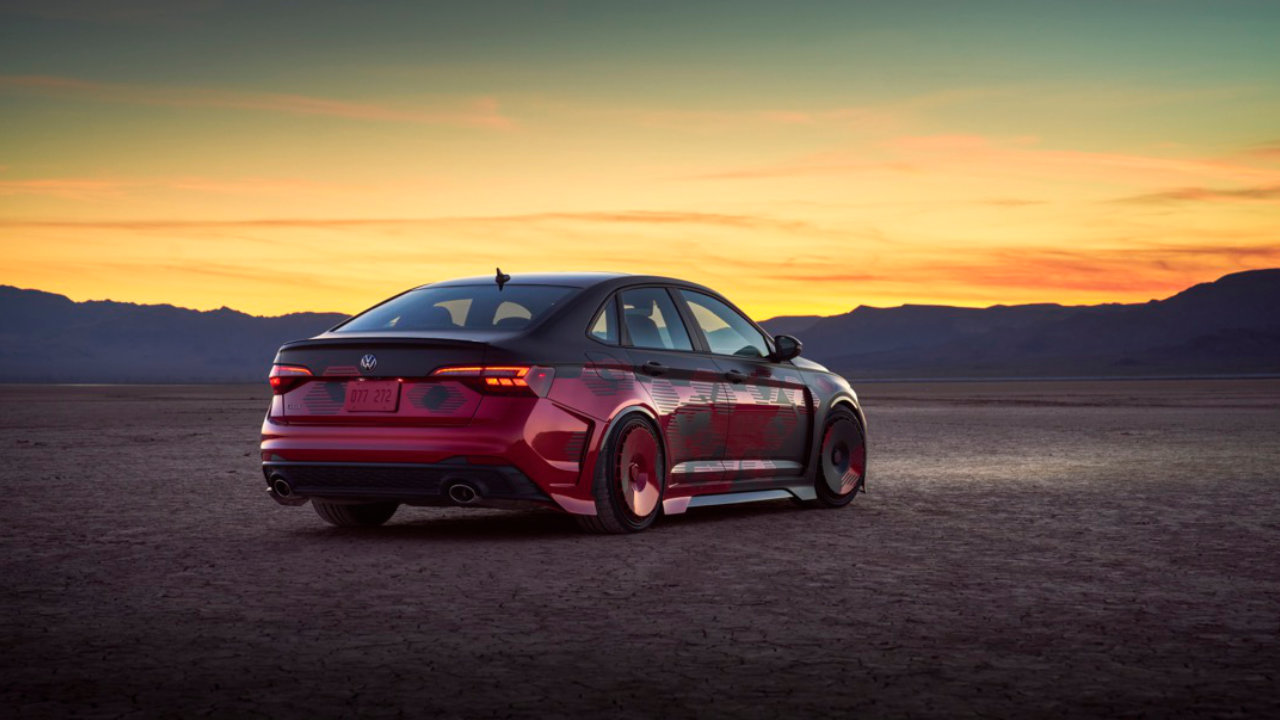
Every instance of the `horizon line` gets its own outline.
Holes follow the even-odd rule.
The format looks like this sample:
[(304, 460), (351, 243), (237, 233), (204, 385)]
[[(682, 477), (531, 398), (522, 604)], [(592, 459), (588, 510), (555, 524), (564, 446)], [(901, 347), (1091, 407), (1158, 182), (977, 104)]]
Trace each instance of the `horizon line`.
[[(914, 303), (908, 302), (893, 306), (856, 305), (847, 312), (830, 315), (809, 314), (799, 315), (775, 315), (755, 322), (763, 322), (785, 318), (828, 318), (848, 314), (860, 309), (886, 310), (912, 307), (984, 310), (999, 308), (1050, 306), (1067, 308), (1096, 307), (1119, 305), (1139, 305), (1166, 300), (1201, 285), (1212, 284), (1236, 275), (1273, 272), (1280, 271), (1280, 267), (1244, 270), (1223, 274), (1211, 280), (1194, 283), (1168, 296), (1161, 298), (1152, 298), (1144, 302), (1107, 302), (1088, 304), (1066, 304), (1058, 302), (1018, 303), (995, 303), (987, 305), (950, 305), (931, 303)], [(112, 303), (145, 307), (165, 307), (201, 313), (228, 311), (259, 319), (273, 319), (306, 314), (351, 317), (357, 314), (338, 311), (297, 310), (275, 315), (258, 315), (225, 305), (207, 308), (191, 307), (165, 302), (141, 302), (108, 298), (89, 298), (77, 300), (68, 295), (56, 291), (39, 288), (22, 287), (0, 282), (0, 290), (9, 289), (25, 292), (33, 292), (56, 296), (78, 305), (92, 303)], [(432, 283), (425, 283), (409, 289), (425, 286)]]

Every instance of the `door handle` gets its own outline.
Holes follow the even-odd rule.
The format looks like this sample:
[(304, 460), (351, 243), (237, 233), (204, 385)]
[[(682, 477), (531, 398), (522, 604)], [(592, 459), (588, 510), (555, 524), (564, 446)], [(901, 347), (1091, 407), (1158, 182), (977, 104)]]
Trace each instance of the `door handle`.
[(645, 374), (655, 376), (663, 375), (667, 372), (668, 368), (667, 366), (656, 361), (648, 361), (643, 364), (640, 369)]
[(735, 369), (725, 372), (725, 377), (732, 383), (741, 383), (746, 381), (749, 376), (745, 373)]

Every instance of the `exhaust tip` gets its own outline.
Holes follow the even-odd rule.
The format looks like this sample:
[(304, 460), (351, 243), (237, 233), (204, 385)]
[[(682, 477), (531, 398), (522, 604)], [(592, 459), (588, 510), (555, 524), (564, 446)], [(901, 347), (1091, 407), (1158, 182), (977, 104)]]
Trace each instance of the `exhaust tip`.
[(479, 493), (471, 485), (461, 482), (457, 482), (448, 487), (447, 493), (449, 498), (455, 503), (461, 505), (469, 505), (479, 499)]
[(279, 497), (289, 497), (293, 492), (291, 487), (287, 481), (281, 475), (276, 475), (272, 477), (272, 489)]

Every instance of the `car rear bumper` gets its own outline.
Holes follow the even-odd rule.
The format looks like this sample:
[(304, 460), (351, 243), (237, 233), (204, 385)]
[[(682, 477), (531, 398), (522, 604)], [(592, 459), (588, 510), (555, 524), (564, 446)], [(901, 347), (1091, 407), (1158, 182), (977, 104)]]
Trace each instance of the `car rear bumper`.
[[(282, 504), (295, 505), (314, 497), (328, 500), (367, 501), (394, 500), (416, 505), (534, 506), (554, 506), (552, 499), (521, 471), (512, 466), (494, 465), (474, 465), (464, 462), (426, 464), (406, 463), (340, 463), (269, 461), (261, 465), (271, 496)], [(475, 493), (474, 502), (460, 502), (450, 497), (449, 490), (456, 485), (466, 486)]]
[[(411, 504), (452, 504), (448, 496), (449, 485), (464, 482), (473, 487), (481, 499), (474, 505), (542, 504), (578, 514), (595, 514), (589, 476), (584, 483), (583, 467), (593, 461), (592, 444), (599, 429), (596, 423), (543, 398), (486, 398), (469, 425), (394, 426), (373, 424), (297, 423), (269, 414), (262, 426), (261, 458), (269, 492), (283, 504), (299, 504), (312, 497), (333, 500), (394, 500)], [(286, 498), (272, 488), (275, 474), (288, 485), (289, 493)]]

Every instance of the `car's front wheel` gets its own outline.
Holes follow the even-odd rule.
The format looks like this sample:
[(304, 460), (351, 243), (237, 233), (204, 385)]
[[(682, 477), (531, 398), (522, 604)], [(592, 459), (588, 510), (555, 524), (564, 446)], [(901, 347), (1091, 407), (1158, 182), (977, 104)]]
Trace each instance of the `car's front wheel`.
[(866, 450), (865, 433), (857, 417), (851, 409), (841, 406), (831, 410), (824, 425), (820, 457), (815, 482), (816, 499), (812, 504), (821, 507), (843, 507), (851, 502), (865, 482), (866, 462)]
[(312, 504), (317, 514), (330, 524), (341, 527), (369, 527), (382, 525), (389, 520), (399, 507), (399, 503), (393, 502), (382, 502), (362, 504), (351, 504), (333, 503), (316, 500), (312, 500)]
[(665, 488), (666, 469), (665, 458), (657, 430), (647, 418), (637, 414), (620, 421), (610, 432), (604, 444), (597, 463), (594, 485), (596, 516), (576, 516), (584, 530), (597, 533), (620, 534), (644, 530), (652, 524), (659, 513)]

